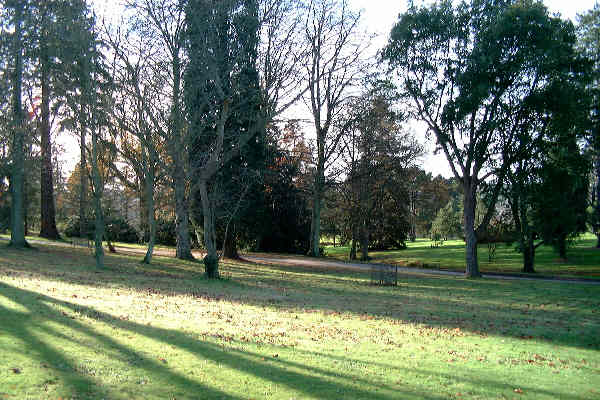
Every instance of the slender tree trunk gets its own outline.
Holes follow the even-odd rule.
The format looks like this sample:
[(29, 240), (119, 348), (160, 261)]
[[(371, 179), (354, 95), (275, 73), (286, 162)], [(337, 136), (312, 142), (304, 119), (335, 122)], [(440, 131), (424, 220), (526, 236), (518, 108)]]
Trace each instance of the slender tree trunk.
[(139, 190), (137, 194), (139, 199), (140, 217), (140, 230), (142, 234), (142, 242), (149, 242), (150, 232), (150, 227), (148, 224), (149, 219), (148, 212), (148, 208), (146, 190), (146, 184), (145, 179), (138, 185), (138, 190)]
[[(595, 164), (596, 185), (595, 188), (596, 192), (595, 195), (596, 199), (595, 208), (597, 221), (596, 222), (595, 233), (597, 238), (597, 242), (596, 247), (600, 249), (600, 154), (596, 157)], [(597, 150), (600, 152), (600, 149)]]
[(204, 242), (206, 251), (206, 255), (204, 259), (205, 271), (206, 276), (210, 279), (219, 279), (218, 260), (216, 245), (216, 235), (213, 205), (208, 195), (208, 183), (204, 180), (200, 180), (199, 187), (203, 211), (204, 227)]
[(87, 126), (85, 112), (85, 107), (82, 103), (79, 117), (80, 121), (80, 162), (79, 166), (80, 170), (80, 182), (79, 205), (80, 237), (85, 238), (88, 234), (87, 230), (88, 222), (87, 210), (88, 204), (88, 173), (87, 166), (86, 143), (86, 134)]
[(349, 258), (351, 260), (356, 260), (357, 258), (357, 237), (358, 239), (357, 225), (358, 224), (354, 223), (351, 230), (352, 232), (351, 244), (351, 248)]
[(310, 251), (310, 256), (317, 257), (321, 256), (320, 251), (320, 229), (321, 211), (325, 177), (324, 176), (324, 168), (321, 162), (319, 162), (316, 173), (313, 192), (313, 202), (311, 226)]
[(464, 185), (464, 231), (466, 243), (466, 276), (470, 278), (476, 278), (481, 276), (479, 269), (477, 253), (477, 237), (475, 228), (476, 195), (475, 190), (470, 183)]
[(41, 212), (41, 222), (40, 237), (51, 239), (59, 239), (60, 237), (56, 225), (53, 172), (50, 118), (50, 69), (47, 42), (42, 45), (40, 60), (41, 74), (41, 87), (42, 91), (40, 135), (41, 141), (41, 158), (42, 158), (40, 187), (41, 185), (41, 202), (40, 206)]
[(361, 248), (361, 260), (364, 261), (368, 261), (369, 257), (368, 255), (369, 239), (368, 223), (365, 219), (365, 221), (362, 221), (361, 226), (360, 238)]
[(567, 258), (567, 240), (566, 236), (567, 235), (561, 234), (558, 239), (558, 245), (559, 257), (564, 260), (568, 259)]
[(94, 200), (95, 222), (95, 254), (96, 266), (99, 270), (104, 268), (104, 259), (103, 240), (105, 227), (104, 226), (104, 217), (102, 207), (103, 184), (98, 165), (98, 135), (97, 128), (92, 128), (92, 174), (94, 189)]
[(25, 239), (24, 208), (24, 203), (23, 199), (24, 191), (24, 150), (25, 141), (24, 116), (22, 108), (22, 88), (23, 54), (22, 35), (23, 9), (24, 5), (22, 2), (16, 1), (14, 5), (15, 14), (14, 21), (15, 30), (13, 40), (13, 52), (15, 63), (13, 78), (12, 108), (13, 114), (12, 132), (13, 138), (11, 153), (12, 158), (11, 181), (11, 238), (10, 245), (16, 248), (24, 248), (29, 246)]
[(193, 260), (194, 258), (191, 251), (191, 245), (189, 229), (189, 206), (186, 194), (186, 177), (183, 154), (185, 153), (185, 143), (183, 129), (183, 121), (180, 96), (181, 88), (181, 63), (177, 55), (175, 55), (172, 63), (173, 71), (173, 91), (171, 119), (171, 135), (172, 137), (170, 149), (173, 162), (173, 186), (175, 199), (176, 229), (176, 257), (180, 259)]
[(533, 235), (529, 234), (526, 240), (522, 243), (523, 257), (523, 273), (535, 273), (534, 265), (535, 259), (535, 248), (534, 244)]
[[(24, 173), (23, 186), (23, 214), (24, 228), (24, 232), (25, 236), (29, 236), (29, 212), (30, 208), (29, 197), (29, 192), (27, 175)], [(31, 154), (30, 150), (28, 154)]]
[[(154, 245), (155, 247), (156, 229), (155, 209), (154, 194), (155, 168), (154, 157), (151, 157), (151, 159), (147, 166), (146, 180), (145, 185), (146, 202), (149, 231), (149, 237), (147, 251), (142, 262), (146, 264), (150, 264), (152, 260)], [(153, 150), (149, 150), (150, 153)]]
[(235, 224), (232, 224), (231, 233), (227, 235), (223, 248), (223, 253), (225, 258), (234, 259), (238, 259), (240, 258), (237, 245), (237, 233), (236, 229)]
[(528, 206), (523, 198), (525, 196), (524, 187), (517, 182), (512, 182), (513, 191), (512, 196), (511, 210), (513, 217), (515, 228), (519, 236), (519, 242), (523, 256), (523, 267), (522, 271), (526, 273), (535, 273), (534, 265), (535, 259), (535, 253), (534, 236), (531, 228), (529, 224), (529, 219), (527, 210)]

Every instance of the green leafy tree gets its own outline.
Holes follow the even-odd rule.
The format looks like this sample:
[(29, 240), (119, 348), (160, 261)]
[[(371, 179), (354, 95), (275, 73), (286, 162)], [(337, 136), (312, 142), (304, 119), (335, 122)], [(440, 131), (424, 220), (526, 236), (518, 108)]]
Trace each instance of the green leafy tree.
[[(527, 104), (545, 91), (557, 71), (573, 71), (575, 34), (572, 24), (550, 15), (542, 3), (530, 1), (490, 0), (474, 0), (457, 3), (447, 0), (420, 7), (411, 4), (407, 12), (401, 15), (391, 33), (390, 41), (384, 52), (384, 58), (397, 73), (407, 106), (412, 116), (424, 122), (436, 139), (438, 148), (445, 154), (454, 175), (461, 184), (463, 191), (464, 215), (464, 231), (466, 242), (466, 276), (471, 277), (480, 276), (477, 254), (477, 243), (493, 215), (496, 202), (509, 166), (519, 158), (529, 155), (515, 153), (517, 133), (531, 131)], [(476, 220), (477, 196), (479, 187), (491, 177), (495, 177), (486, 212), (479, 225)]]
[(458, 199), (452, 198), (443, 208), (439, 210), (435, 218), (432, 223), (431, 230), (431, 238), (447, 240), (450, 238), (458, 237), (463, 233), (462, 222), (461, 204)]
[(596, 248), (600, 248), (600, 4), (596, 3), (592, 9), (578, 16), (578, 24), (577, 28), (578, 38), (578, 49), (593, 62), (593, 80), (590, 86), (594, 97), (591, 112), (591, 116), (593, 121), (593, 125), (590, 130), (589, 139), (593, 162), (593, 183), (591, 192), (591, 204), (592, 210), (590, 219), (592, 230), (597, 238)]

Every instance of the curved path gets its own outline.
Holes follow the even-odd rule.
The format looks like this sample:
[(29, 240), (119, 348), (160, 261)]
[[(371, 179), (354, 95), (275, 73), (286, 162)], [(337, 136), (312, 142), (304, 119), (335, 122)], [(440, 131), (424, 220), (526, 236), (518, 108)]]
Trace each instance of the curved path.
[[(299, 256), (287, 256), (263, 254), (257, 255), (248, 254), (241, 257), (245, 260), (260, 263), (307, 267), (359, 270), (364, 271), (369, 270), (374, 266), (390, 264), (378, 264), (345, 262)], [(568, 283), (576, 283), (600, 285), (600, 280), (571, 278), (551, 277), (546, 276), (534, 277), (497, 273), (484, 273), (481, 277), (491, 279), (518, 280), (541, 281)], [(398, 266), (398, 272), (404, 274), (410, 274), (464, 277), (464, 273), (452, 271), (407, 267)]]
[[(241, 255), (242, 260), (256, 263), (306, 267), (311, 268), (342, 269), (351, 270), (368, 271), (374, 266), (390, 264), (376, 264), (351, 262), (335, 261), (319, 258), (314, 258), (303, 256), (258, 253), (258, 254), (247, 253)], [(600, 285), (600, 280), (590, 279), (565, 278), (548, 276), (532, 277), (499, 273), (484, 273), (481, 277), (491, 279), (515, 280), (532, 281), (544, 281), (562, 283), (576, 283), (583, 284)], [(398, 266), (398, 272), (402, 274), (464, 277), (464, 273), (452, 271), (407, 267)], [(40, 240), (27, 240), (33, 244), (47, 245), (63, 247), (71, 247), (72, 245), (67, 242)], [(136, 248), (114, 246), (119, 252), (124, 253), (144, 254), (147, 250)], [(155, 249), (154, 255), (160, 256), (173, 257), (175, 254), (174, 250), (160, 249)], [(198, 257), (202, 257), (203, 253), (198, 251), (194, 251), (194, 256)], [(0, 236), (0, 241), (9, 241), (9, 239)]]

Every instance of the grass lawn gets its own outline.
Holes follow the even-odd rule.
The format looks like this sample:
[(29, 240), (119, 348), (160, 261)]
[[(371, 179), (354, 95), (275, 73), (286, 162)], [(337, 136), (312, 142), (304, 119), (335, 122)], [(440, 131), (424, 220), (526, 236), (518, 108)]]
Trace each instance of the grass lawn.
[[(465, 272), (465, 243), (461, 240), (446, 240), (442, 246), (435, 248), (430, 247), (433, 242), (428, 239), (417, 239), (415, 243), (407, 242), (408, 248), (403, 250), (370, 252), (369, 254), (373, 262), (379, 262), (407, 266), (432, 268)], [(595, 249), (596, 239), (592, 234), (582, 235), (567, 252), (568, 260), (561, 260), (550, 246), (543, 246), (537, 249), (536, 253), (535, 268), (538, 274), (545, 275), (555, 275), (600, 278), (600, 249)], [(479, 245), (478, 251), (481, 272), (493, 272), (520, 273), (522, 269), (522, 254), (515, 251), (515, 245), (498, 244), (493, 258), (490, 263), (487, 245)], [(348, 261), (349, 247), (326, 246), (326, 256), (342, 260)]]
[(36, 250), (19, 251), (0, 246), (0, 399), (213, 399), (340, 399), (446, 399), (491, 399), (534, 398), (591, 399), (600, 397), (600, 285), (528, 281), (465, 280), (461, 278), (402, 276), (399, 287), (371, 287), (365, 273), (269, 266), (240, 262), (222, 263), (223, 281), (205, 281), (199, 264), (157, 257), (153, 266), (139, 264), (139, 256), (107, 255), (107, 270), (95, 271), (92, 257), (82, 249), (38, 245)]

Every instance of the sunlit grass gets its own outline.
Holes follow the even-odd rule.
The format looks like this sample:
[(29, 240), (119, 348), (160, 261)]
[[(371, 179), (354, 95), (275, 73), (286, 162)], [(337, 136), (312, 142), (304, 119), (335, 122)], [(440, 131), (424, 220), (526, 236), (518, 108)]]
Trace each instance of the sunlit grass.
[[(422, 267), (465, 272), (465, 243), (461, 240), (449, 240), (444, 242), (442, 246), (434, 247), (432, 240), (418, 238), (416, 242), (407, 242), (407, 249), (388, 251), (375, 251), (369, 253), (372, 262), (379, 262), (412, 267)], [(569, 249), (567, 260), (560, 259), (551, 246), (542, 246), (536, 250), (535, 268), (538, 274), (600, 278), (600, 249), (595, 248), (596, 240), (593, 235), (587, 234), (575, 241)], [(478, 255), (481, 271), (488, 272), (520, 273), (522, 269), (522, 255), (516, 251), (516, 244), (504, 244), (498, 243), (495, 252), (490, 261), (488, 246), (484, 244), (478, 246)], [(328, 257), (348, 261), (349, 250), (348, 246), (326, 246), (326, 253)]]
[(92, 258), (84, 250), (40, 245), (35, 251), (0, 250), (0, 398), (102, 398), (111, 399), (186, 398), (285, 399), (325, 398), (372, 399), (423, 398), (598, 398), (597, 378), (600, 371), (600, 286), (538, 282), (472, 281), (456, 278), (401, 276), (399, 288), (370, 286), (367, 274), (228, 262), (223, 264), (223, 281), (206, 281), (202, 276), (202, 264), (157, 257), (155, 266), (141, 265), (138, 256), (107, 256), (107, 270), (96, 272)]

